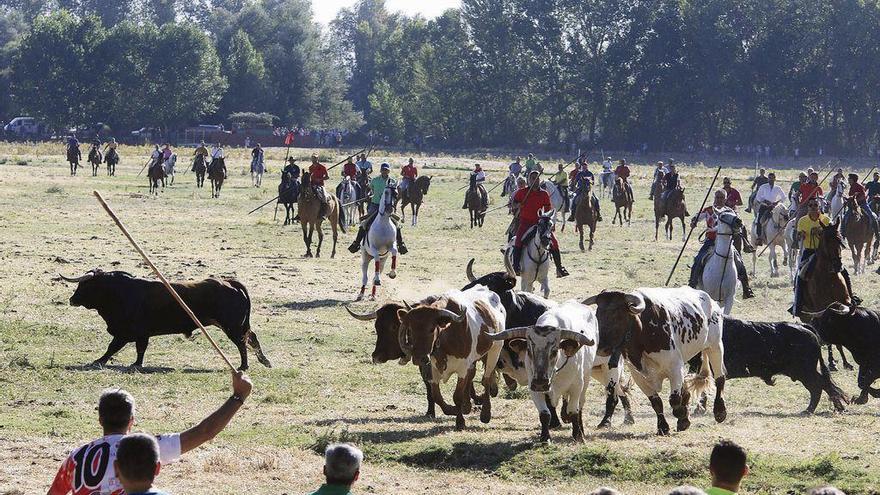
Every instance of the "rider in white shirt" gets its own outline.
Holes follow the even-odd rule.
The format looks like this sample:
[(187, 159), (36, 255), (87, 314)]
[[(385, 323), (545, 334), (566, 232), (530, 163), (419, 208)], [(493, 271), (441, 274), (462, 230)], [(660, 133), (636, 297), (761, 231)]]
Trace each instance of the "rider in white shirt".
[(775, 183), (776, 175), (771, 172), (768, 176), (768, 182), (760, 186), (757, 191), (755, 198), (759, 206), (756, 218), (756, 224), (758, 237), (759, 241), (763, 235), (763, 223), (766, 216), (776, 204), (782, 202), (786, 199), (786, 195), (783, 189)]

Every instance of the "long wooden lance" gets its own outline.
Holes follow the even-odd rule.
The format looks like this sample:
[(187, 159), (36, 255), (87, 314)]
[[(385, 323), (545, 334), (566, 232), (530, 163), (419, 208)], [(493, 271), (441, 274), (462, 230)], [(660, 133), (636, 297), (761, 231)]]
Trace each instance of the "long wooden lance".
[[(693, 222), (690, 229), (676, 260), (664, 285), (668, 286), (686, 247), (696, 226)], [(702, 212), (713, 189), (722, 168), (723, 167), (719, 165), (713, 178), (698, 212)]]

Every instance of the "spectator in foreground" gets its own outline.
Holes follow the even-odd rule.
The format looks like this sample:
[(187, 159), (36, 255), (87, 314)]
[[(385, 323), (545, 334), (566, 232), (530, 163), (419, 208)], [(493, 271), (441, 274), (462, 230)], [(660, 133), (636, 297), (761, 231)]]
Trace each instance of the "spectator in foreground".
[(696, 487), (688, 485), (682, 485), (671, 490), (668, 495), (706, 495), (706, 492)]
[(819, 487), (813, 488), (808, 491), (807, 495), (846, 495), (846, 493), (839, 489), (835, 487), (831, 486), (823, 486)]
[(749, 473), (745, 450), (734, 442), (727, 440), (723, 440), (714, 446), (711, 455), (709, 468), (712, 479), (712, 488), (706, 490), (707, 495), (734, 495), (739, 492), (741, 481)]
[(590, 492), (590, 495), (622, 495), (622, 493), (615, 489), (610, 487), (600, 487)]
[(153, 483), (160, 470), (160, 450), (156, 439), (149, 435), (139, 433), (125, 436), (117, 444), (116, 458), (113, 464), (116, 477), (120, 482), (127, 495), (167, 495), (153, 488)]
[[(48, 492), (49, 495), (89, 495), (95, 493), (103, 495), (123, 495), (125, 491), (113, 468), (120, 442), (130, 431), (135, 419), (135, 400), (127, 391), (120, 389), (108, 389), (101, 394), (98, 406), (98, 421), (103, 431), (103, 436), (74, 450), (61, 466)], [(222, 431), (244, 403), (251, 391), (252, 385), (248, 377), (241, 372), (232, 373), (232, 395), (214, 412), (195, 426), (179, 434), (161, 435), (156, 438), (160, 464), (167, 464), (176, 460), (183, 454), (211, 440)]]
[(325, 463), (323, 471), (327, 482), (311, 495), (351, 495), (351, 486), (359, 479), (361, 464), (363, 460), (363, 454), (358, 448), (350, 444), (330, 444), (325, 451)]

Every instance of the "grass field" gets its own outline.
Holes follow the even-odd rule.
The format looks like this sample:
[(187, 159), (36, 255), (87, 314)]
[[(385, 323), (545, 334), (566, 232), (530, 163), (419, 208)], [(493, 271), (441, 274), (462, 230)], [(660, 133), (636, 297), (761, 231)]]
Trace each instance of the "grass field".
[[(245, 212), (274, 196), (282, 149), (268, 151), (269, 174), (262, 190), (251, 187), (244, 150), (231, 151), (230, 178), (220, 199), (211, 200), (209, 188), (197, 190), (190, 172), (155, 198), (147, 196), (147, 179), (136, 177), (148, 150), (122, 147), (117, 177), (69, 176), (60, 146), (0, 145), (0, 398), (0, 493), (44, 493), (63, 458), (78, 444), (100, 435), (94, 404), (102, 388), (121, 385), (138, 398), (137, 429), (156, 433), (183, 430), (209, 413), (229, 395), (229, 374), (203, 338), (162, 337), (151, 340), (143, 373), (128, 373), (125, 367), (135, 360), (133, 346), (126, 347), (105, 370), (85, 370), (81, 367), (103, 354), (110, 337), (97, 313), (66, 304), (74, 288), (56, 279), (56, 274), (78, 275), (95, 266), (149, 276), (148, 271), (90, 193), (99, 189), (160, 268), (173, 280), (233, 275), (247, 285), (253, 300), (252, 323), (275, 367), (267, 370), (252, 359), (253, 394), (247, 405), (215, 441), (163, 469), (157, 486), (176, 494), (252, 493), (257, 494), (306, 493), (320, 483), (321, 451), (329, 441), (350, 440), (363, 447), (367, 460), (357, 493), (585, 493), (600, 485), (612, 485), (630, 494), (655, 494), (685, 482), (706, 487), (708, 449), (720, 438), (731, 438), (749, 449), (752, 473), (745, 482), (746, 493), (804, 493), (804, 489), (827, 481), (855, 495), (880, 492), (880, 404), (875, 400), (836, 415), (825, 397), (814, 416), (801, 416), (808, 400), (806, 389), (783, 378), (773, 388), (756, 379), (727, 382), (728, 422), (718, 425), (708, 416), (697, 417), (689, 431), (662, 438), (654, 436), (656, 421), (645, 396), (635, 390), (636, 425), (623, 427), (620, 409), (611, 430), (595, 431), (605, 405), (595, 381), (588, 390), (586, 445), (573, 444), (567, 431), (556, 431), (552, 445), (539, 445), (537, 412), (524, 392), (502, 393), (489, 426), (470, 416), (466, 432), (454, 432), (454, 418), (424, 419), (423, 386), (413, 366), (372, 365), (373, 325), (351, 319), (342, 308), (354, 299), (360, 282), (359, 257), (345, 251), (353, 234), (340, 235), (337, 258), (306, 259), (299, 226), (283, 227), (272, 219), (272, 205), (250, 216)], [(416, 299), (466, 284), (464, 265), (474, 256), (478, 274), (499, 269), (506, 210), (490, 213), (483, 229), (470, 230), (460, 191), (474, 158), (416, 157), (422, 173), (435, 176), (417, 227), (404, 229), (410, 253), (403, 257), (397, 280), (384, 280), (380, 299)], [(678, 225), (674, 241), (653, 242), (653, 217), (647, 197), (651, 167), (635, 166), (636, 209), (631, 227), (611, 227), (610, 201), (603, 200), (604, 222), (599, 224), (594, 251), (581, 254), (571, 227), (559, 235), (570, 278), (551, 281), (552, 298), (559, 300), (590, 295), (600, 290), (662, 285), (681, 245)], [(761, 258), (753, 285), (758, 297), (735, 303), (734, 314), (747, 319), (784, 320), (791, 295), (785, 278), (769, 279), (766, 258)], [(682, 170), (691, 214), (697, 209), (715, 169), (711, 165), (688, 165)], [(853, 277), (856, 290), (871, 308), (880, 302), (876, 273)], [(745, 162), (742, 168), (724, 170), (745, 195), (751, 170)], [(480, 156), (494, 184), (508, 158)], [(685, 284), (689, 261), (698, 246), (693, 238), (672, 284)], [(854, 371), (834, 374), (846, 392), (856, 393)], [(238, 363), (234, 347), (217, 331), (221, 346)], [(354, 303), (357, 311), (372, 309), (376, 303)], [(371, 158), (375, 165), (386, 158), (379, 152)], [(391, 158), (398, 171), (404, 158)], [(328, 161), (335, 162), (336, 153), (325, 152)]]

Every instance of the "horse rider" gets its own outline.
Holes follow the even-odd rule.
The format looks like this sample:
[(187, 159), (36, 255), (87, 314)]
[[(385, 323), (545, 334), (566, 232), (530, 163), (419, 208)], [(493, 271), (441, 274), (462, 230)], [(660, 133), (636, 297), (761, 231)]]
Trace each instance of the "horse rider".
[[(738, 206), (742, 206), (743, 204), (741, 196), (738, 190), (732, 187), (730, 177), (723, 177), (723, 189), (727, 196), (726, 197), (725, 206), (736, 212)], [(742, 250), (746, 253), (751, 253), (755, 251), (748, 238), (748, 231), (744, 223), (741, 232), (737, 234), (742, 240)]]
[(663, 202), (667, 201), (670, 192), (678, 189), (681, 187), (679, 175), (674, 164), (669, 164), (668, 170), (666, 174), (664, 174), (664, 188), (660, 195)]
[(296, 165), (296, 159), (292, 157), (288, 157), (288, 163), (282, 171), (282, 176), (288, 173), (293, 180), (299, 180), (301, 171), (300, 172), (300, 167)]
[(158, 144), (156, 144), (153, 151), (150, 156), (150, 160), (149, 173), (154, 167), (162, 165), (163, 161), (162, 156), (163, 158), (163, 154), (160, 149)]
[[(586, 191), (588, 184), (591, 185), (595, 182), (594, 175), (589, 169), (588, 163), (585, 160), (581, 162), (578, 172), (575, 176), (574, 183), (575, 192), (574, 207), (571, 211), (568, 221), (574, 221), (577, 207), (580, 203), (583, 193)], [(591, 196), (592, 204), (597, 216), (596, 221), (602, 221), (600, 210), (600, 203), (594, 192)]]
[(162, 150), (162, 162), (163, 164), (169, 160), (173, 154), (173, 152), (169, 143), (165, 143)]
[(224, 179), (228, 178), (227, 169), (225, 163), (225, 155), (224, 151), (219, 142), (212, 147), (210, 154), (211, 159), (210, 163), (207, 168), (207, 172), (210, 174), (214, 168), (214, 167), (218, 166), (222, 167), (224, 175)]
[(402, 178), (399, 185), (399, 189), (402, 195), (407, 191), (410, 186), (414, 183), (418, 176), (418, 171), (413, 158), (409, 158), (408, 164), (403, 167), (401, 171)]
[[(528, 186), (517, 190), (513, 197), (513, 204), (518, 207), (518, 225), (515, 236), (513, 252), (513, 267), (516, 275), (521, 275), (522, 237), (530, 228), (538, 223), (541, 212), (552, 209), (552, 205), (549, 194), (541, 188), (539, 179), (540, 173), (537, 169), (528, 174)], [(558, 278), (567, 277), (569, 273), (562, 264), (561, 255), (555, 234), (551, 234), (551, 245), (550, 252), (555, 264)]]
[(797, 214), (799, 217), (803, 215), (803, 204), (813, 198), (819, 198), (823, 197), (823, 192), (821, 187), (818, 183), (819, 179), (817, 171), (808, 171), (807, 181), (800, 186), (800, 201)]
[[(690, 227), (694, 228), (700, 222), (705, 221), (707, 226), (705, 234), (705, 239), (696, 256), (691, 267), (689, 286), (696, 289), (702, 275), (704, 261), (715, 245), (717, 236), (717, 226), (719, 215), (723, 212), (730, 212), (736, 215), (736, 211), (726, 206), (727, 198), (726, 192), (722, 189), (715, 192), (713, 204), (707, 207), (692, 218)], [(741, 254), (731, 245), (731, 252), (733, 253), (737, 271), (737, 276), (741, 283), (743, 291), (743, 298), (748, 299), (755, 296), (749, 285), (748, 275)]]
[(807, 180), (807, 176), (804, 172), (800, 172), (797, 180), (792, 182), (788, 195), (792, 210), (797, 208), (796, 207), (800, 200), (800, 188), (803, 183)]
[(559, 164), (557, 173), (552, 176), (551, 180), (558, 189), (563, 199), (563, 211), (567, 211), (571, 210), (569, 203), (568, 186), (569, 188), (569, 174), (565, 170), (565, 164)]
[[(831, 221), (827, 214), (821, 212), (818, 198), (812, 197), (807, 200), (807, 213), (797, 221), (796, 234), (798, 242), (803, 248), (800, 260), (800, 269), (794, 283), (794, 302), (789, 311), (793, 316), (797, 316), (800, 311), (802, 297), (801, 290), (801, 274), (806, 278), (812, 270), (816, 252), (820, 245), (822, 237), (822, 229), (830, 225)], [(853, 304), (860, 304), (861, 300), (853, 294), (851, 281), (848, 271), (842, 265), (840, 271)]]
[(67, 144), (67, 148), (70, 149), (74, 149), (79, 150), (79, 144), (80, 144), (78, 140), (74, 134), (72, 134), (68, 137)]
[(785, 201), (786, 197), (785, 193), (781, 187), (776, 184), (776, 174), (772, 172), (767, 175), (768, 182), (760, 186), (756, 192), (755, 197), (755, 201), (758, 209), (756, 213), (755, 220), (757, 237), (755, 241), (759, 246), (764, 240), (763, 224), (766, 218), (772, 213), (772, 209), (778, 204)]
[(516, 178), (518, 178), (522, 172), (523, 167), (520, 161), (520, 157), (516, 157), (514, 161), (509, 164), (509, 173)]
[(360, 174), (369, 177), (373, 171), (371, 162), (368, 161), (365, 153), (360, 154), (357, 159), (356, 166)]
[[(470, 182), (480, 195), (482, 208), (485, 209), (488, 207), (488, 195), (484, 185), (486, 179), (486, 175), (480, 164), (475, 164), (475, 167), (470, 176)], [(465, 195), (464, 203), (462, 209), (468, 209), (468, 198), (472, 187), (469, 187)]]
[[(379, 210), (381, 203), (384, 190), (393, 179), (390, 176), (390, 164), (383, 162), (380, 166), (380, 175), (376, 177), (372, 178), (369, 185), (372, 193), (372, 197), (368, 207), (366, 218), (361, 222), (356, 237), (348, 249), (352, 253), (357, 253), (360, 249), (361, 243), (369, 229)], [(396, 220), (396, 216), (392, 216), (392, 220), (397, 228), (397, 247), (400, 254), (407, 254), (408, 250), (403, 240), (401, 228)]]
[(543, 168), (541, 166), (536, 160), (533, 154), (529, 153), (527, 159), (525, 163), (525, 173), (528, 174), (532, 172), (532, 171), (536, 171), (543, 172)]
[(195, 172), (195, 168), (196, 160), (198, 156), (202, 156), (203, 163), (207, 165), (208, 163), (209, 152), (203, 140), (198, 147), (194, 150), (193, 157), (193, 164), (191, 170), (193, 172)]
[(628, 198), (630, 202), (634, 202), (634, 197), (632, 188), (628, 180), (631, 174), (631, 172), (627, 164), (625, 159), (620, 159), (617, 167), (614, 172), (616, 177), (623, 179), (624, 185)]
[(871, 201), (877, 199), (878, 196), (880, 196), (880, 172), (874, 172), (873, 176), (873, 180), (865, 184), (866, 194), (870, 202)]
[(663, 161), (658, 161), (655, 170), (654, 170), (651, 188), (649, 196), (649, 200), (653, 200), (656, 193), (657, 193), (656, 189), (661, 185), (664, 177), (667, 171)]
[(610, 156), (608, 156), (602, 164), (603, 169), (602, 173), (605, 174), (609, 174), (613, 173), (613, 164), (612, 160)]
[[(859, 183), (859, 176), (853, 172), (848, 175), (849, 187), (847, 199), (852, 199), (861, 210), (863, 214), (869, 218), (871, 227), (874, 234), (875, 238), (880, 239), (880, 229), (878, 229), (878, 219), (868, 204), (866, 190), (864, 186)], [(840, 229), (843, 238), (846, 239), (846, 229), (853, 212), (848, 210), (844, 215), (843, 221)]]
[(342, 168), (341, 175), (343, 178), (348, 177), (352, 182), (356, 182), (357, 177), (358, 173), (358, 168), (356, 164), (352, 161), (352, 157), (349, 157), (345, 163)]
[(308, 170), (310, 177), (310, 185), (321, 203), (320, 214), (323, 219), (326, 219), (329, 209), (329, 200), (324, 187), (324, 183), (329, 177), (328, 172), (325, 166), (319, 162), (319, 158), (317, 154), (311, 154), (311, 163)]
[(104, 144), (103, 152), (106, 154), (107, 150), (110, 149), (114, 150), (115, 153), (117, 149), (118, 145), (118, 144), (115, 138), (111, 137), (109, 141)]
[(745, 211), (751, 213), (752, 211), (752, 206), (754, 202), (758, 189), (769, 181), (768, 177), (765, 175), (766, 171), (762, 167), (759, 171), (759, 175), (755, 177), (751, 186), (751, 191), (748, 202), (747, 207)]

